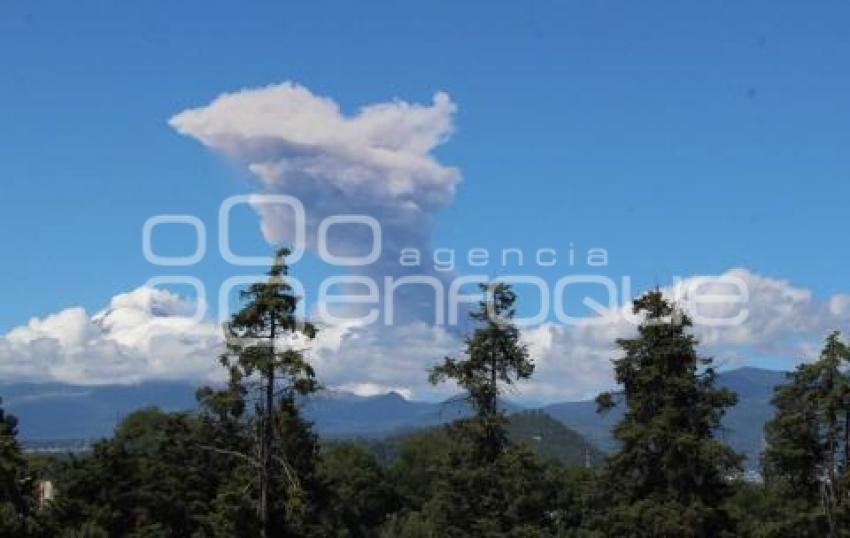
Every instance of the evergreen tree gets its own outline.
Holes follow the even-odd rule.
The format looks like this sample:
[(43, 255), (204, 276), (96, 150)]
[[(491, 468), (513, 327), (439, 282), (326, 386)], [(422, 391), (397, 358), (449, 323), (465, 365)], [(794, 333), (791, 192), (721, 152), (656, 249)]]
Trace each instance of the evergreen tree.
[(813, 363), (800, 365), (789, 376), (789, 383), (777, 388), (772, 402), (776, 408), (776, 416), (764, 427), (768, 446), (763, 454), (762, 463), (766, 482), (772, 492), (780, 500), (775, 519), (777, 534), (792, 532), (798, 535), (824, 536), (848, 536), (850, 521), (850, 429), (850, 377), (846, 371), (850, 360), (850, 349), (836, 331), (828, 336), (819, 359)]
[(625, 416), (613, 431), (622, 448), (608, 460), (601, 482), (601, 516), (594, 524), (610, 536), (718, 536), (731, 531), (731, 521), (721, 504), (731, 492), (729, 478), (739, 467), (740, 457), (713, 437), (725, 409), (737, 402), (734, 393), (714, 387), (715, 375), (710, 359), (699, 357), (695, 349), (697, 342), (688, 332), (691, 322), (687, 316), (664, 298), (658, 289), (634, 300), (633, 311), (644, 316), (636, 338), (617, 340), (624, 356), (614, 361), (616, 381), (622, 386), (622, 393), (602, 393), (597, 400), (601, 411), (612, 408), (618, 395), (626, 402)]
[(89, 453), (60, 460), (55, 471), (57, 498), (50, 506), (49, 515), (62, 536), (128, 536), (147, 535), (185, 537), (198, 535), (205, 529), (214, 496), (225, 476), (221, 471), (228, 462), (221, 455), (198, 448), (212, 440), (204, 437), (202, 423), (189, 413), (165, 413), (155, 408), (145, 408), (128, 415), (116, 428), (113, 437), (97, 442)]
[(451, 378), (467, 393), (467, 398), (475, 412), (475, 419), (460, 425), (467, 435), (474, 437), (473, 448), (476, 459), (481, 462), (493, 462), (505, 448), (507, 441), (504, 415), (499, 406), (499, 397), (504, 391), (503, 386), (510, 386), (518, 380), (529, 378), (533, 372), (534, 366), (528, 355), (527, 348), (521, 343), (518, 329), (511, 321), (515, 314), (514, 304), (517, 297), (509, 286), (501, 283), (479, 285), (486, 298), (479, 303), (479, 309), (470, 314), (470, 318), (481, 325), (466, 342), (466, 359), (445, 358), (443, 363), (431, 369), (429, 378), (433, 385)]
[(17, 441), (17, 418), (0, 408), (0, 499), (4, 504), (8, 503), (17, 512), (23, 505), (22, 499), (21, 480), (24, 478), (21, 473), (24, 463)]
[(388, 476), (387, 470), (379, 464), (374, 454), (365, 447), (351, 442), (333, 443), (323, 451), (320, 467), (322, 476), (331, 490), (331, 508), (334, 513), (333, 520), (336, 530), (335, 536), (348, 536), (352, 538), (365, 538), (374, 535), (390, 513), (395, 512), (399, 506), (399, 498)]
[(246, 410), (246, 388), (232, 375), (225, 388), (218, 391), (204, 385), (197, 390), (196, 397), (200, 405), (199, 419), (201, 426), (200, 448), (210, 454), (220, 481), (209, 512), (202, 516), (204, 528), (208, 529), (208, 535), (223, 538), (234, 535), (255, 536), (259, 534), (256, 504), (245, 494), (255, 482), (257, 461), (253, 458), (255, 438), (250, 417)]
[[(255, 469), (256, 508), (260, 536), (271, 536), (278, 533), (303, 515), (305, 490), (302, 481), (306, 473), (312, 473), (318, 448), (315, 437), (301, 418), (295, 400), (317, 390), (314, 370), (304, 357), (304, 349), (298, 348), (316, 336), (316, 329), (311, 323), (298, 320), (295, 313), (298, 301), (291, 285), (286, 282), (288, 271), (285, 260), (290, 250), (280, 249), (268, 274), (268, 281), (253, 284), (241, 293), (244, 305), (225, 327), (227, 351), (220, 360), (230, 373), (229, 387), (220, 396), (206, 394), (207, 398), (217, 399), (215, 409), (226, 416), (238, 416), (245, 404), (250, 404), (254, 428), (253, 453), (240, 455)], [(273, 510), (272, 503), (284, 501)], [(302, 443), (293, 445), (293, 439), (299, 439)]]
[(509, 286), (501, 283), (480, 286), (485, 297), (470, 317), (480, 325), (466, 342), (466, 357), (460, 360), (448, 358), (431, 370), (430, 379), (434, 384), (451, 378), (466, 391), (468, 400), (476, 414), (470, 419), (458, 421), (447, 428), (451, 445), (444, 466), (438, 472), (428, 499), (418, 515), (411, 513), (391, 522), (391, 527), (416, 535), (432, 528), (438, 529), (440, 536), (460, 537), (465, 536), (545, 536), (548, 528), (554, 528), (555, 520), (551, 517), (555, 495), (545, 469), (529, 448), (509, 445), (504, 412), (499, 406), (499, 396), (517, 381), (529, 378), (534, 368), (525, 346), (520, 343), (519, 331), (512, 321), (516, 296)]
[(39, 535), (42, 531), (36, 517), (36, 505), (34, 497), (35, 482), (28, 468), (17, 440), (17, 417), (7, 413), (0, 406), (0, 537), (16, 538)]

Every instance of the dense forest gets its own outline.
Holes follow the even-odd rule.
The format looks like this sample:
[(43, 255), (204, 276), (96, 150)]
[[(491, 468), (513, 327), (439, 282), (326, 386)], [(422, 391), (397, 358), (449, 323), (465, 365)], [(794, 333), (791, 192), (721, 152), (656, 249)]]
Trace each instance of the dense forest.
[[(634, 300), (633, 309), (642, 321), (634, 337), (616, 341), (621, 351), (612, 368), (620, 390), (598, 395), (599, 413), (620, 405), (626, 412), (613, 431), (619, 449), (608, 456), (582, 446), (567, 429), (547, 437), (547, 447), (530, 444), (528, 431), (557, 427), (539, 412), (508, 417), (499, 401), (512, 384), (534, 376), (534, 365), (512, 319), (517, 298), (511, 287), (497, 283), (482, 287), (482, 303), (470, 314), (474, 327), (462, 356), (437, 359), (428, 374), (431, 383), (457, 383), (474, 413), (449, 425), (376, 443), (319, 439), (298, 405), (321, 387), (302, 345), (316, 335), (315, 326), (295, 316), (298, 299), (286, 282), (286, 250), (281, 251), (265, 280), (242, 291), (243, 306), (225, 327), (226, 352), (219, 359), (229, 378), (225, 386), (198, 388), (198, 412), (166, 413), (154, 408), (142, 409), (123, 419), (111, 438), (98, 441), (88, 453), (58, 457), (24, 455), (17, 441), (17, 420), (0, 409), (0, 536), (13, 537), (491, 537), (579, 537), (850, 536), (850, 346), (836, 333), (828, 335), (820, 357), (800, 365), (774, 393), (775, 417), (766, 425), (760, 482), (744, 481), (740, 456), (714, 435), (726, 410), (737, 403), (735, 393), (718, 387), (711, 359), (700, 355), (688, 316), (655, 289)], [(50, 500), (44, 500), (46, 483), (56, 489)]]

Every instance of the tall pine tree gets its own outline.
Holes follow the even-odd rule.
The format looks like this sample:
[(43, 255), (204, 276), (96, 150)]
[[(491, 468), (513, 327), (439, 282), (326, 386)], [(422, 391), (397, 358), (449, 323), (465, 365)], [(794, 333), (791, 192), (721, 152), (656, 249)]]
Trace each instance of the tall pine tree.
[(732, 523), (720, 504), (730, 492), (729, 476), (739, 468), (740, 457), (713, 437), (726, 408), (735, 404), (737, 396), (728, 390), (715, 388), (715, 375), (710, 359), (700, 357), (696, 351), (697, 342), (689, 332), (691, 320), (674, 305), (665, 299), (659, 290), (654, 290), (634, 300), (633, 311), (643, 316), (636, 338), (617, 340), (624, 356), (614, 361), (616, 381), (622, 386), (622, 393), (605, 393), (596, 398), (601, 411), (615, 406), (618, 395), (625, 401), (625, 416), (613, 431), (621, 449), (609, 459), (601, 480), (600, 506), (602, 515), (594, 525), (609, 536), (719, 536), (732, 531)]
[(489, 285), (481, 284), (480, 288), (485, 297), (479, 304), (479, 309), (469, 314), (472, 319), (480, 325), (466, 342), (466, 359), (445, 358), (442, 363), (432, 368), (428, 379), (435, 384), (451, 379), (466, 391), (468, 400), (476, 414), (475, 420), (466, 424), (469, 434), (475, 435), (475, 455), (483, 462), (493, 461), (504, 449), (506, 442), (505, 417), (499, 406), (499, 396), (518, 380), (530, 378), (535, 367), (529, 358), (527, 348), (521, 343), (518, 329), (512, 322), (515, 312), (516, 295), (509, 286), (501, 283), (496, 283)]
[(772, 402), (777, 410), (775, 416), (765, 427), (767, 446), (762, 458), (763, 471), (767, 485), (780, 502), (775, 524), (778, 534), (791, 533), (802, 536), (850, 536), (850, 470), (850, 375), (846, 372), (850, 361), (850, 347), (840, 339), (839, 333), (833, 332), (828, 337), (819, 359), (813, 363), (800, 365), (789, 377), (790, 382), (777, 388)]
[(451, 378), (466, 391), (466, 397), (474, 411), (473, 417), (450, 424), (448, 432), (452, 444), (445, 463), (432, 484), (431, 496), (418, 513), (406, 514), (405, 519), (396, 521), (401, 527), (397, 530), (412, 536), (424, 532), (447, 537), (482, 536), (494, 537), (547, 536), (556, 527), (556, 489), (545, 469), (528, 447), (509, 445), (504, 411), (499, 404), (499, 397), (518, 381), (531, 377), (534, 367), (513, 321), (516, 296), (509, 286), (501, 283), (480, 286), (486, 297), (470, 316), (479, 325), (466, 343), (465, 359), (447, 358), (431, 370), (430, 379), (434, 384)]
[(0, 406), (0, 537), (19, 537), (36, 536), (42, 532), (35, 516), (34, 481), (21, 451), (17, 438), (17, 417), (7, 413)]
[(277, 254), (266, 281), (253, 284), (240, 293), (245, 304), (225, 326), (227, 350), (220, 360), (230, 373), (229, 387), (220, 395), (207, 394), (207, 400), (224, 416), (238, 414), (244, 401), (251, 410), (254, 427), (253, 453), (240, 455), (255, 469), (256, 507), (260, 535), (264, 537), (278, 535), (296, 526), (305, 509), (305, 481), (314, 471), (318, 442), (299, 414), (296, 399), (318, 390), (314, 371), (304, 356), (305, 347), (317, 332), (313, 325), (296, 317), (298, 299), (287, 279), (288, 269), (285, 260), (290, 251), (282, 248)]

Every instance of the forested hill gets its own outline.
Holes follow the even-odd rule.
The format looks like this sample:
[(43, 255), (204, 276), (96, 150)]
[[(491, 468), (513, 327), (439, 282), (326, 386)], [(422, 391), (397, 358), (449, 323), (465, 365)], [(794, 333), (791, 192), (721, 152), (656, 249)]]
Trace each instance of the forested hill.
[[(530, 447), (544, 460), (552, 460), (568, 466), (599, 466), (604, 460), (605, 454), (595, 447), (579, 434), (540, 410), (520, 411), (509, 416), (507, 431), (512, 442)], [(359, 439), (362, 443), (368, 446), (382, 463), (389, 464), (396, 460), (402, 447), (414, 444), (420, 446), (447, 442), (445, 428), (431, 427), (425, 429), (392, 435), (378, 439)]]

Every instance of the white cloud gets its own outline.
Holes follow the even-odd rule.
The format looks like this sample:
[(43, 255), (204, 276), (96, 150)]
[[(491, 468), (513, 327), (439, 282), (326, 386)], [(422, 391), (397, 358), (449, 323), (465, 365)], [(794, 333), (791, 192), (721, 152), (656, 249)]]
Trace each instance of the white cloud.
[[(167, 291), (143, 287), (114, 297), (107, 308), (90, 317), (82, 308), (71, 308), (27, 323), (0, 336), (0, 376), (5, 380), (57, 381), (87, 384), (139, 381), (149, 379), (185, 379), (203, 381), (222, 378), (223, 372), (216, 359), (221, 350), (221, 330), (217, 325), (192, 319), (195, 304)], [(730, 366), (743, 363), (759, 366), (759, 357), (786, 358), (790, 364), (815, 357), (826, 334), (832, 329), (850, 329), (847, 295), (836, 295), (820, 301), (809, 290), (743, 269), (735, 269), (718, 276), (686, 278), (676, 286), (664, 288), (667, 295), (685, 289), (697, 279), (708, 283), (700, 290), (712, 289), (731, 276), (745, 282), (749, 291), (748, 318), (736, 327), (693, 327), (702, 344), (701, 351)], [(416, 399), (439, 399), (455, 393), (457, 389), (447, 385), (432, 387), (427, 381), (427, 369), (448, 355), (457, 356), (463, 349), (463, 339), (454, 332), (422, 322), (388, 325), (324, 327), (308, 353), (323, 386), (370, 395), (394, 391)], [(569, 326), (549, 322), (523, 331), (523, 337), (537, 366), (532, 381), (521, 384), (515, 399), (534, 402), (560, 401), (589, 398), (614, 384), (610, 360), (618, 356), (615, 339), (633, 335), (636, 327), (628, 321), (629, 304), (605, 313), (608, 324), (587, 323)], [(732, 312), (741, 305), (711, 304), (712, 315)]]
[(747, 357), (751, 360), (761, 357), (775, 357), (799, 360), (811, 357), (812, 350), (817, 351), (827, 333), (833, 330), (847, 330), (850, 326), (850, 309), (845, 308), (847, 295), (837, 295), (819, 301), (810, 290), (796, 286), (788, 281), (756, 274), (746, 269), (738, 268), (729, 271), (720, 276), (735, 278), (746, 284), (749, 296), (745, 305), (737, 305), (720, 303), (712, 306), (712, 315), (718, 315), (743, 306), (749, 311), (746, 320), (738, 325), (727, 327), (709, 327), (696, 325), (695, 332), (705, 346), (718, 352)]
[[(331, 215), (367, 215), (380, 221), (383, 247), (377, 261), (367, 266), (351, 269), (382, 281), (383, 277), (423, 272), (421, 268), (400, 267), (398, 260), (403, 248), (416, 248), (426, 257), (430, 255), (434, 215), (452, 200), (461, 175), (457, 169), (441, 164), (431, 152), (451, 136), (456, 106), (447, 94), (438, 91), (429, 105), (413, 104), (398, 100), (365, 106), (352, 115), (345, 115), (332, 99), (315, 95), (301, 85), (286, 83), (221, 95), (206, 106), (184, 111), (169, 119), (171, 127), (244, 165), (259, 181), (263, 193), (285, 194), (299, 198), (306, 210), (307, 248), (316, 248), (316, 232), (321, 221)], [(276, 205), (255, 204), (264, 237), (271, 243), (291, 242), (295, 240), (292, 211)], [(363, 226), (336, 226), (328, 238), (328, 248), (334, 255), (355, 256), (371, 252), (372, 234)], [(430, 301), (419, 286), (401, 290), (402, 304)], [(398, 314), (404, 319), (434, 319), (425, 309), (410, 308)], [(443, 281), (447, 275), (428, 269), (431, 275)]]
[[(741, 324), (728, 327), (715, 327), (698, 324), (692, 329), (701, 342), (700, 353), (716, 357), (716, 364), (728, 367), (741, 365), (764, 366), (762, 358), (786, 359), (790, 364), (815, 358), (826, 334), (835, 328), (850, 331), (850, 312), (846, 307), (847, 295), (837, 295), (819, 302), (812, 292), (783, 280), (759, 275), (740, 267), (718, 275), (693, 276), (661, 289), (667, 296), (686, 301), (691, 293), (726, 295), (732, 278), (744, 283), (748, 292), (747, 303), (724, 302), (701, 305), (699, 313), (706, 318), (734, 317), (743, 307), (749, 313)], [(327, 379), (326, 384), (374, 392), (381, 390), (407, 391), (417, 398), (440, 398), (456, 392), (452, 386), (432, 387), (426, 381), (426, 370), (446, 355), (458, 355), (463, 349), (462, 338), (442, 328), (421, 322), (392, 327), (376, 326), (341, 329), (328, 334), (314, 356), (319, 372)], [(523, 331), (523, 338), (537, 366), (532, 381), (521, 383), (513, 397), (522, 401), (548, 402), (591, 398), (614, 384), (611, 360), (620, 355), (615, 340), (633, 336), (636, 331), (631, 314), (631, 304), (603, 313), (607, 323), (588, 322), (570, 325), (549, 322)]]
[(324, 385), (345, 389), (356, 389), (361, 392), (386, 387), (382, 392), (394, 391), (420, 399), (447, 396), (456, 392), (451, 386), (432, 387), (427, 380), (427, 370), (447, 355), (454, 355), (462, 350), (463, 342), (459, 336), (442, 328), (419, 322), (392, 326), (374, 325), (366, 327), (355, 327), (336, 334), (319, 332), (319, 342), (311, 357)]
[(850, 295), (836, 295), (831, 298), (828, 304), (829, 313), (834, 316), (845, 318), (850, 318)]
[(338, 390), (349, 392), (358, 396), (367, 397), (383, 395), (393, 392), (398, 393), (406, 399), (413, 399), (414, 395), (410, 389), (398, 387), (391, 387), (374, 383), (350, 383), (337, 386)]
[[(825, 337), (831, 330), (842, 330), (850, 337), (850, 302), (847, 295), (837, 295), (819, 302), (810, 290), (794, 286), (788, 281), (762, 276), (738, 267), (720, 275), (693, 276), (661, 290), (669, 297), (678, 297), (680, 302), (686, 301), (696, 282), (700, 282), (699, 293), (728, 294), (730, 278), (744, 283), (748, 293), (747, 303), (739, 304), (731, 301), (702, 305), (699, 313), (708, 318), (732, 318), (744, 307), (748, 313), (744, 321), (733, 326), (712, 326), (696, 323), (692, 330), (700, 341), (701, 354), (714, 357), (719, 366), (764, 366), (762, 359), (786, 359), (789, 365), (816, 358)], [(635, 334), (635, 325), (629, 322), (631, 305), (624, 305), (617, 311), (604, 313), (609, 322), (604, 324), (586, 323), (573, 326), (546, 323), (526, 331), (524, 337), (537, 364), (534, 379), (524, 385), (523, 393), (538, 401), (566, 400), (588, 398), (614, 384), (611, 360), (620, 356), (615, 339), (631, 337)]]
[(6, 380), (34, 380), (89, 384), (134, 382), (147, 379), (204, 378), (217, 375), (214, 359), (219, 349), (220, 330), (212, 324), (196, 322), (191, 316), (195, 304), (165, 290), (141, 287), (131, 292), (114, 297), (107, 308), (91, 317), (80, 307), (67, 309), (41, 319), (36, 318), (0, 337), (0, 374)]
[[(107, 307), (91, 316), (81, 307), (69, 308), (43, 318), (35, 318), (0, 337), (0, 377), (5, 381), (52, 381), (79, 384), (127, 383), (156, 379), (179, 379), (202, 381), (223, 379), (224, 373), (217, 359), (222, 350), (222, 333), (219, 325), (193, 319), (196, 304), (166, 290), (141, 287), (130, 292), (114, 296)], [(426, 379), (428, 366), (441, 356), (454, 353), (460, 349), (461, 341), (456, 335), (422, 322), (392, 327), (378, 325), (367, 327), (348, 326), (324, 327), (309, 350), (310, 358), (318, 372), (322, 385), (351, 391), (361, 395), (373, 395), (394, 391), (409, 397), (426, 397), (441, 393), (441, 389), (432, 389)]]
[(299, 191), (312, 197), (332, 191), (351, 202), (368, 205), (413, 206), (429, 212), (450, 201), (459, 178), (458, 170), (440, 164), (430, 155), (431, 151), (448, 137), (452, 130), (452, 116), (457, 108), (446, 93), (436, 93), (430, 106), (394, 101), (364, 107), (354, 116), (345, 116), (333, 100), (315, 95), (302, 86), (287, 82), (281, 84), (222, 95), (207, 106), (184, 111), (171, 118), (170, 123), (180, 133), (194, 137), (206, 145), (248, 165), (268, 187)]

